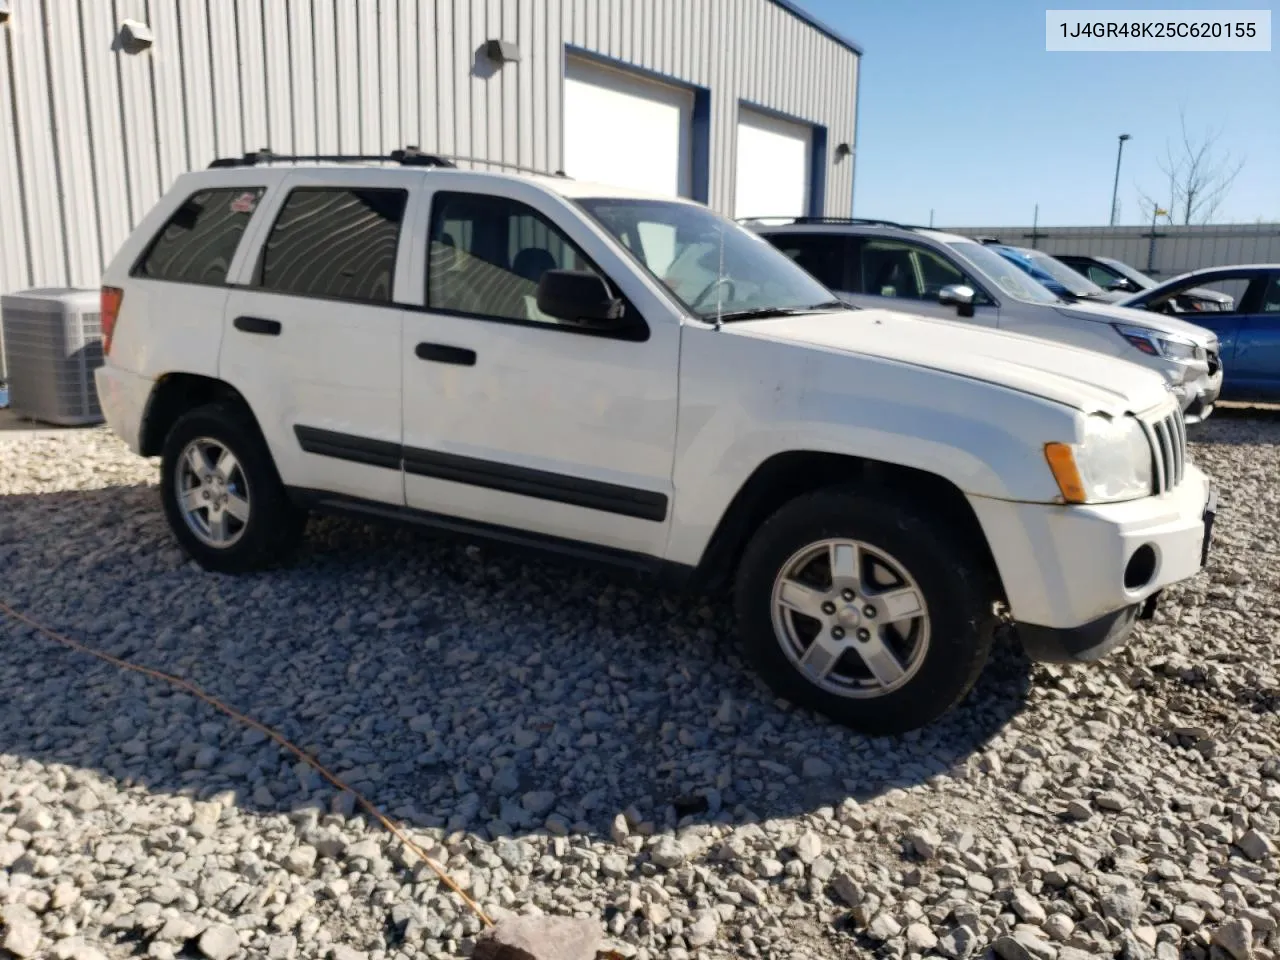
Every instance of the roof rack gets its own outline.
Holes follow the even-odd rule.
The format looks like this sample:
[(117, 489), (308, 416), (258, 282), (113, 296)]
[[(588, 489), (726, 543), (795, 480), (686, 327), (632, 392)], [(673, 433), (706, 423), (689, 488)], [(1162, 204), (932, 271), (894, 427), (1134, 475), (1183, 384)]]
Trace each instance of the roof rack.
[(311, 162), (318, 163), (397, 163), (404, 166), (447, 168), (452, 169), (457, 167), (456, 161), (500, 167), (530, 173), (568, 178), (564, 171), (558, 170), (551, 174), (539, 169), (505, 161), (465, 156), (424, 153), (418, 146), (407, 146), (384, 155), (317, 154), (309, 155), (278, 154), (265, 147), (238, 157), (217, 158), (209, 164), (209, 168), (251, 167), (271, 163)]
[(823, 224), (850, 224), (886, 226), (904, 229), (917, 229), (915, 226), (881, 219), (875, 219), (833, 216), (800, 216), (785, 215), (781, 216), (758, 216), (739, 218), (737, 222), (744, 223), (760, 223), (766, 221), (776, 221), (782, 224), (808, 225)]

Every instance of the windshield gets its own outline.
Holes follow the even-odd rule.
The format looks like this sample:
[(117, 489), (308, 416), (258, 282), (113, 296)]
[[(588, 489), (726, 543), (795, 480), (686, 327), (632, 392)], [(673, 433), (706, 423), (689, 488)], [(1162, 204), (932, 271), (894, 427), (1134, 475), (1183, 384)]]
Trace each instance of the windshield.
[(1090, 297), (1105, 296), (1106, 290), (1053, 257), (1038, 251), (1028, 250), (1016, 251), (1028, 259), (1037, 267), (1077, 297)]
[(737, 319), (746, 314), (781, 313), (840, 306), (834, 295), (786, 256), (762, 238), (703, 207), (686, 203), (616, 198), (592, 198), (577, 201), (692, 313), (702, 319)]
[(1017, 299), (1028, 302), (1054, 304), (1062, 302), (1057, 296), (1003, 257), (977, 242), (959, 241), (947, 244), (953, 251), (975, 267), (980, 276), (1005, 293)]

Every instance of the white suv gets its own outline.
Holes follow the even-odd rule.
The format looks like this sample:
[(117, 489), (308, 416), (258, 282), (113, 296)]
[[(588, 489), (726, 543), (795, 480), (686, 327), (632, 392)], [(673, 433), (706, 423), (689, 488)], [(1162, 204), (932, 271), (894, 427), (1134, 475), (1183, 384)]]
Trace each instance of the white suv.
[(96, 376), (108, 423), (139, 455), (162, 457), (161, 499), (177, 540), (206, 569), (240, 572), (277, 560), (299, 541), (309, 510), (341, 511), (572, 553), (705, 585), (732, 579), (742, 640), (763, 677), (782, 695), (871, 733), (902, 731), (929, 722), (962, 698), (983, 667), (997, 627), (1012, 623), (1033, 658), (1089, 661), (1120, 644), (1160, 589), (1201, 569), (1214, 505), (1209, 480), (1188, 461), (1180, 408), (1159, 376), (1127, 362), (1054, 343), (876, 309), (851, 310), (770, 244), (700, 205), (559, 178), (472, 172), (411, 152), (394, 164), (302, 164), (259, 154), (180, 177), (109, 265), (102, 294), (108, 359)]

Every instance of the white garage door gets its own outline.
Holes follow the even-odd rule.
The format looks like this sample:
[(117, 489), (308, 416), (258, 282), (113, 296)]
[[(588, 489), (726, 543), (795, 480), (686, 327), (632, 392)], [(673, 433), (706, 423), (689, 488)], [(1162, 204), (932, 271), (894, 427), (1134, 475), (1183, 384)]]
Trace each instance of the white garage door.
[(741, 108), (738, 121), (735, 208), (735, 217), (772, 216), (801, 216), (809, 213), (810, 179), (812, 127), (804, 124), (787, 121)]
[(691, 126), (693, 107), (693, 92), (571, 57), (567, 60), (564, 93), (564, 170), (570, 177), (674, 196), (691, 196)]

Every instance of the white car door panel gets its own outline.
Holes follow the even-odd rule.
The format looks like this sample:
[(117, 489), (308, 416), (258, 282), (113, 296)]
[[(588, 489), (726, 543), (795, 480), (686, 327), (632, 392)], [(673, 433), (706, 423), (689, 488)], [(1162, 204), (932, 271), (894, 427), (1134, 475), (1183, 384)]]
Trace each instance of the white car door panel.
[[(440, 211), (420, 210), (414, 230), (427, 240), (430, 279), (419, 290), (425, 308), (405, 316), (401, 354), (403, 366), (405, 494), (410, 508), (658, 557), (664, 551), (672, 488), (680, 327), (671, 310), (648, 309), (646, 340), (577, 332), (536, 309), (536, 280), (545, 269), (592, 267), (603, 273), (620, 257), (567, 206), (518, 182), (478, 181), (470, 191), (466, 179), (455, 175), (432, 196)], [(649, 290), (638, 289), (633, 269), (612, 271), (610, 286), (632, 302), (632, 318), (640, 312), (636, 302), (659, 303)]]
[(268, 200), (273, 206), (253, 242), (255, 252), (228, 297), (220, 362), (221, 377), (238, 388), (256, 414), (285, 485), (400, 505), (404, 498), (400, 461), (401, 423), (400, 354), (405, 308), (398, 303), (414, 243), (397, 243), (410, 214), (421, 172), (369, 169), (353, 182), (348, 172), (338, 187), (320, 171), (294, 171)]

